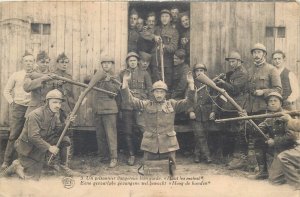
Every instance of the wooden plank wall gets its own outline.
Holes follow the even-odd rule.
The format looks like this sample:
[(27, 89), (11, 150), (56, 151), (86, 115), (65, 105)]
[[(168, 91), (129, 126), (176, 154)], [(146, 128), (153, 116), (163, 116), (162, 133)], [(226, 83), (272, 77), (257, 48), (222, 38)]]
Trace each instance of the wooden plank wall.
[[(94, 70), (99, 67), (100, 58), (105, 55), (109, 55), (115, 58), (116, 62), (115, 67), (116, 72), (122, 69), (127, 52), (127, 28), (128, 2), (97, 2), (89, 1), (85, 2), (75, 1), (57, 2), (59, 1), (32, 2), (28, 1), (26, 2), (4, 2), (0, 3), (0, 21), (15, 18), (40, 23), (51, 23), (51, 35), (30, 35), (30, 26), (27, 26), (27, 30), (11, 28), (16, 26), (9, 25), (6, 29), (1, 26), (0, 35), (0, 65), (1, 81), (0, 90), (1, 94), (0, 107), (1, 111), (0, 116), (0, 126), (8, 125), (8, 105), (3, 96), (3, 89), (9, 76), (14, 72), (21, 69), (18, 62), (26, 49), (32, 51), (35, 55), (40, 50), (44, 50), (50, 54), (52, 67), (55, 67), (55, 58), (63, 51), (70, 58), (72, 65), (69, 70), (75, 80), (83, 81), (83, 78), (88, 74), (92, 74)], [(88, 99), (87, 105), (83, 106), (79, 114), (78, 124), (82, 126), (93, 126), (93, 121), (92, 110), (91, 99)], [(74, 86), (75, 96), (78, 97), (81, 90)]]
[[(275, 19), (274, 17), (275, 3), (264, 3), (252, 2), (254, 3), (218, 2), (191, 2), (191, 62), (192, 66), (196, 62), (204, 62), (208, 67), (210, 75), (215, 75), (228, 69), (226, 65), (225, 58), (231, 50), (239, 50), (246, 65), (252, 63), (250, 51), (251, 46), (255, 43), (260, 42), (266, 45), (268, 51), (274, 51), (274, 38), (265, 38), (265, 30), (266, 26), (273, 26)], [(270, 56), (269, 52), (268, 59)]]

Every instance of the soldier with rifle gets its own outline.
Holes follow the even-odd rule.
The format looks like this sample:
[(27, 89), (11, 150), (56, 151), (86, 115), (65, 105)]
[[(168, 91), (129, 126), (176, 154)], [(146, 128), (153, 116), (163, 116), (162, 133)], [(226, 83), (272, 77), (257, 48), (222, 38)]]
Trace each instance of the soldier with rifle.
[[(246, 108), (248, 96), (248, 73), (242, 64), (243, 62), (239, 53), (233, 50), (228, 57), (224, 59), (229, 62), (229, 65), (231, 69), (230, 71), (226, 73), (226, 80), (219, 79), (215, 82), (218, 86), (226, 90), (231, 97), (243, 108)], [(228, 164), (228, 169), (232, 170), (235, 169), (243, 169), (247, 167), (247, 162), (248, 146), (243, 126), (243, 122), (239, 121), (237, 122), (233, 122), (225, 123), (223, 128), (229, 129), (223, 133), (226, 140), (224, 144), (228, 145), (233, 147), (229, 147), (233, 153), (233, 158)], [(221, 117), (234, 117), (238, 115), (236, 109), (231, 103), (227, 102), (222, 106)]]
[(39, 179), (44, 165), (46, 161), (46, 155), (50, 153), (55, 155), (59, 153), (60, 155), (60, 165), (53, 167), (56, 169), (60, 169), (66, 175), (72, 176), (75, 173), (67, 166), (68, 162), (68, 155), (67, 150), (70, 145), (70, 138), (65, 135), (59, 148), (55, 145), (63, 129), (67, 117), (70, 121), (74, 121), (76, 117), (72, 116), (66, 117), (64, 113), (61, 113), (61, 105), (64, 100), (63, 95), (59, 90), (55, 89), (48, 92), (46, 96), (46, 104), (29, 113), (27, 117), (21, 134), (15, 144), (16, 149), (18, 153), (18, 159), (13, 162), (13, 163), (2, 175), (6, 176), (15, 173), (22, 179), (28, 178)]
[[(256, 175), (249, 176), (249, 178), (258, 179), (266, 179), (269, 177), (270, 182), (277, 182), (281, 180), (277, 178), (279, 178), (281, 170), (281, 165), (277, 155), (286, 150), (294, 148), (296, 144), (297, 137), (293, 131), (288, 129), (287, 124), (280, 119), (282, 118), (278, 118), (268, 118), (259, 124), (259, 128), (268, 136), (267, 140), (260, 136), (256, 136), (255, 148), (256, 158), (259, 165), (259, 171)], [(267, 103), (268, 111), (271, 113), (282, 112), (283, 110), (282, 108), (283, 100), (282, 96), (277, 92), (272, 92), (266, 96), (265, 102)], [(274, 157), (272, 163), (268, 169), (267, 164), (267, 153), (271, 153)]]

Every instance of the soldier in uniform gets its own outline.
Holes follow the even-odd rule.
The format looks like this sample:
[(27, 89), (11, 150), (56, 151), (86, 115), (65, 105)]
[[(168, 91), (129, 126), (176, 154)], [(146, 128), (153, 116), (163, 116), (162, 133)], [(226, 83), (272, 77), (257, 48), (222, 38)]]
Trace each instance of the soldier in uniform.
[[(54, 88), (57, 89), (58, 89), (62, 92), (64, 96), (66, 101), (64, 102), (62, 106), (62, 110), (67, 114), (69, 114), (71, 112), (75, 105), (75, 102), (73, 90), (73, 86), (70, 84), (60, 80), (54, 80), (50, 83), (52, 83)], [(64, 77), (70, 79), (72, 79), (72, 75), (71, 75), (67, 72), (70, 62), (69, 58), (64, 54), (66, 53), (61, 53), (58, 57), (56, 61), (56, 69), (53, 73), (58, 76)]]
[[(125, 72), (129, 71), (132, 77), (129, 82), (129, 89), (133, 92), (134, 96), (138, 98), (143, 100), (148, 98), (151, 91), (152, 83), (151, 78), (148, 72), (142, 69), (138, 66), (138, 62), (140, 58), (139, 55), (134, 52), (129, 52), (126, 58), (126, 61), (128, 68), (120, 72), (120, 78), (122, 79)], [(122, 116), (124, 128), (125, 139), (130, 156), (128, 160), (128, 165), (134, 165), (135, 159), (135, 152), (134, 141), (137, 136), (134, 131), (134, 124), (139, 125), (137, 118), (142, 112), (134, 110), (132, 105), (122, 98), (121, 105), (122, 112)]]
[(26, 116), (32, 111), (45, 104), (45, 100), (46, 95), (50, 90), (54, 89), (53, 84), (49, 82), (53, 80), (54, 74), (50, 74), (49, 71), (49, 67), (50, 59), (48, 55), (43, 51), (37, 55), (37, 64), (38, 66), (36, 71), (27, 74), (24, 79), (24, 83), (23, 87), (26, 92), (31, 93), (31, 99), (25, 116)]
[[(99, 92), (95, 92), (94, 99), (95, 120), (98, 149), (99, 155), (103, 161), (106, 157), (106, 156), (109, 151), (110, 163), (109, 167), (112, 168), (116, 167), (118, 155), (117, 154), (117, 131), (116, 124), (118, 109), (116, 98), (106, 93)], [(99, 78), (96, 86), (97, 87), (116, 93), (118, 92), (120, 88), (118, 83), (114, 80), (119, 80), (119, 77), (114, 75), (113, 69), (114, 63), (114, 59), (110, 57), (106, 57), (101, 60), (101, 65), (104, 72)], [(90, 77), (85, 78), (86, 83), (90, 82)]]
[(180, 41), (179, 39), (180, 44), (180, 48), (184, 49), (186, 52), (186, 61), (189, 65), (190, 61), (190, 17), (188, 12), (185, 12), (181, 14), (180, 19), (181, 24), (182, 28), (182, 30), (180, 34)]
[(174, 29), (177, 29), (177, 31), (180, 31), (180, 20), (179, 15), (180, 15), (179, 13), (180, 11), (178, 7), (176, 6), (172, 6), (170, 10), (170, 11), (172, 18), (171, 24)]
[(183, 99), (185, 96), (185, 94), (187, 86), (186, 76), (190, 69), (188, 64), (185, 63), (185, 59), (186, 55), (185, 51), (183, 49), (179, 49), (175, 51), (174, 58), (173, 74), (172, 81), (172, 86), (171, 90), (172, 90), (171, 98), (176, 99)]
[(163, 47), (164, 71), (164, 73), (165, 81), (168, 87), (172, 87), (173, 63), (173, 58), (174, 54), (178, 47), (178, 43), (179, 37), (178, 31), (172, 27), (170, 23), (171, 21), (171, 14), (169, 10), (165, 9), (161, 11), (161, 16), (160, 18), (161, 22), (161, 26), (157, 26), (154, 31), (154, 33), (152, 37), (157, 45), (152, 52), (152, 61), (150, 65), (151, 65), (152, 73), (152, 78), (154, 82), (162, 79), (161, 66), (160, 54), (158, 48), (159, 50), (159, 43), (161, 43), (162, 41)]
[[(263, 122), (259, 124), (259, 128), (266, 134), (268, 135), (269, 139), (267, 140), (260, 136), (256, 137), (255, 152), (261, 154), (257, 154), (257, 160), (259, 165), (262, 163), (263, 165), (259, 167), (259, 172), (255, 175), (249, 177), (256, 179), (265, 179), (269, 177), (269, 180), (276, 183), (277, 181), (279, 184), (282, 179), (278, 179), (281, 173), (281, 165), (277, 156), (277, 155), (286, 150), (294, 148), (296, 144), (297, 137), (293, 131), (287, 129), (287, 125), (279, 118), (266, 118)], [(265, 98), (268, 108), (269, 113), (283, 112), (282, 105), (283, 99), (281, 95), (277, 92), (272, 92), (267, 95), (266, 100)], [(267, 169), (267, 157), (266, 153), (271, 153), (274, 157), (271, 166)], [(260, 156), (263, 155), (263, 157)]]
[[(67, 147), (70, 146), (70, 138), (65, 135), (59, 148), (55, 145), (59, 138), (63, 129), (66, 118), (62, 112), (61, 114), (61, 105), (64, 99), (62, 94), (59, 90), (55, 89), (47, 93), (46, 98), (46, 104), (38, 108), (30, 113), (27, 118), (20, 136), (16, 141), (15, 146), (18, 153), (18, 159), (14, 161), (12, 165), (6, 170), (5, 175), (16, 173), (22, 178), (28, 178), (39, 179), (41, 175), (42, 169), (46, 161), (46, 155), (49, 153), (56, 155), (60, 152), (60, 157), (61, 163), (58, 167), (67, 175), (74, 175), (73, 171), (67, 167), (68, 161)], [(74, 121), (75, 117), (69, 117), (70, 121)]]
[(287, 68), (286, 69), (286, 64), (285, 60), (286, 56), (284, 52), (280, 50), (277, 50), (272, 53), (273, 64), (277, 69), (280, 75), (282, 86), (283, 106), (284, 109), (289, 110), (296, 110), (296, 100), (298, 99), (299, 95), (299, 85), (298, 80), (294, 73), (292, 72)]
[(140, 17), (137, 19), (137, 22), (136, 27), (139, 33), (143, 31), (144, 23), (144, 19)]
[[(231, 51), (230, 56), (224, 59), (229, 62), (229, 66), (232, 67), (230, 71), (226, 73), (226, 80), (220, 79), (216, 80), (216, 84), (227, 91), (228, 93), (242, 108), (246, 108), (248, 96), (248, 80), (249, 76), (247, 71), (242, 64), (243, 62), (239, 53), (235, 51)], [(225, 123), (223, 128), (227, 128), (224, 134), (227, 144), (233, 146), (229, 148), (234, 148), (234, 156), (233, 160), (229, 164), (229, 169), (241, 169), (247, 167), (247, 159), (248, 145), (246, 141), (245, 131), (244, 130), (242, 121), (237, 122), (231, 122)], [(237, 112), (234, 107), (228, 102), (221, 107), (224, 109), (221, 114), (222, 118), (227, 118), (234, 117), (238, 116)]]
[(128, 52), (137, 52), (137, 44), (139, 37), (139, 31), (137, 30), (137, 26), (138, 16), (139, 18), (137, 11), (134, 9), (132, 9), (130, 13), (129, 22), (128, 42)]
[(140, 58), (139, 65), (142, 70), (146, 70), (149, 74), (150, 75), (149, 65), (150, 65), (151, 59), (152, 58), (151, 54), (141, 51), (139, 53)]
[(18, 71), (14, 73), (10, 76), (4, 89), (3, 95), (9, 103), (10, 111), (11, 115), (9, 119), (10, 128), (10, 132), (4, 156), (4, 161), (0, 169), (5, 169), (9, 166), (13, 159), (13, 156), (15, 152), (14, 145), (13, 147), (15, 141), (19, 136), (22, 130), (25, 120), (25, 115), (28, 105), (30, 101), (30, 93), (25, 92), (23, 88), (25, 75), (33, 71), (34, 59), (33, 55), (26, 52), (22, 58), (22, 70)]
[[(196, 93), (197, 101), (193, 107), (188, 110), (190, 119), (194, 134), (195, 138), (194, 159), (194, 163), (199, 163), (201, 158), (203, 158), (207, 164), (212, 162), (210, 151), (208, 147), (207, 136), (206, 132), (209, 127), (208, 121), (214, 119), (215, 115), (215, 109), (213, 105), (210, 96), (209, 98), (210, 91), (207, 87), (200, 89), (204, 84), (197, 80), (195, 81)], [(207, 69), (205, 65), (200, 63), (196, 63), (193, 68), (193, 73), (196, 78), (201, 73), (206, 73)]]
[(144, 110), (146, 123), (145, 131), (142, 138), (141, 148), (144, 152), (144, 160), (151, 160), (156, 159), (169, 158), (171, 175), (174, 175), (176, 166), (175, 163), (175, 151), (179, 149), (178, 143), (174, 129), (174, 123), (175, 113), (185, 111), (194, 104), (194, 82), (193, 77), (191, 73), (188, 74), (187, 79), (188, 84), (190, 89), (187, 95), (186, 99), (179, 100), (177, 101), (173, 99), (166, 100), (167, 85), (161, 81), (155, 82), (152, 89), (154, 98), (150, 100), (142, 100), (131, 95), (129, 91), (129, 84), (131, 77), (131, 73), (126, 73), (123, 78), (123, 82), (121, 92), (122, 98), (128, 101), (135, 109)]

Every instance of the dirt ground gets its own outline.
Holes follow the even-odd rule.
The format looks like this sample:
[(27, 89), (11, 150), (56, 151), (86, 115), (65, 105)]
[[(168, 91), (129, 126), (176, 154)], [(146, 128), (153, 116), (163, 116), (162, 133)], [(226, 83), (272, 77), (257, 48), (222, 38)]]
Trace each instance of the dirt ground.
[[(94, 155), (86, 155), (78, 155), (73, 157), (71, 167), (78, 172), (80, 172), (81, 176), (73, 178), (75, 184), (72, 188), (66, 189), (63, 183), (64, 177), (59, 175), (43, 175), (40, 181), (23, 181), (19, 180), (15, 177), (0, 179), (0, 197), (5, 196), (26, 196), (30, 197), (43, 196), (123, 196), (154, 197), (209, 196), (220, 196), (224, 197), (239, 196), (260, 197), (258, 196), (271, 197), (289, 197), (294, 196), (300, 197), (300, 193), (296, 193), (290, 186), (286, 185), (275, 186), (265, 181), (257, 181), (246, 178), (251, 173), (237, 170), (233, 171), (227, 170), (224, 164), (214, 164), (194, 163), (192, 155), (177, 154), (177, 167), (176, 176), (172, 178), (165, 176), (157, 176), (163, 178), (156, 178), (141, 176), (137, 174), (137, 170), (141, 161), (141, 156), (138, 157), (135, 167), (126, 165), (126, 155), (120, 154), (118, 167), (112, 169), (108, 168), (109, 162), (102, 162)], [(121, 185), (109, 185), (106, 179), (115, 180), (115, 183)], [(147, 180), (148, 185), (141, 185), (142, 182), (146, 183)], [(186, 180), (190, 180), (188, 185)]]

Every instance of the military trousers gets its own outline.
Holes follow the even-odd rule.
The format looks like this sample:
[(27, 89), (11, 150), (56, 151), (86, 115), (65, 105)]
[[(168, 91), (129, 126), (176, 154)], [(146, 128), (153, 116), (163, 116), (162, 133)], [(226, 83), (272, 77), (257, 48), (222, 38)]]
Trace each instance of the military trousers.
[(98, 154), (99, 152), (100, 157), (107, 157), (108, 152), (111, 159), (116, 159), (117, 157), (117, 131), (116, 124), (117, 114), (96, 114), (95, 117), (96, 133), (98, 149)]
[(27, 108), (27, 106), (20, 105), (15, 103), (12, 103), (10, 107), (11, 107), (11, 113), (10, 122), (10, 132), (6, 148), (4, 158), (4, 162), (11, 163), (13, 159), (13, 156), (15, 153), (14, 143), (17, 139), (21, 133), (25, 122), (25, 115)]
[(210, 157), (210, 151), (208, 147), (207, 133), (207, 129), (208, 123), (194, 120), (191, 120), (191, 122), (195, 138), (195, 143), (194, 154), (198, 156), (202, 155), (206, 157)]
[[(297, 189), (300, 189), (300, 145), (296, 146), (296, 147), (283, 151), (279, 154), (277, 156), (274, 160), (269, 170), (269, 181), (275, 184), (281, 184), (286, 182)], [(274, 161), (277, 164), (273, 166)]]

